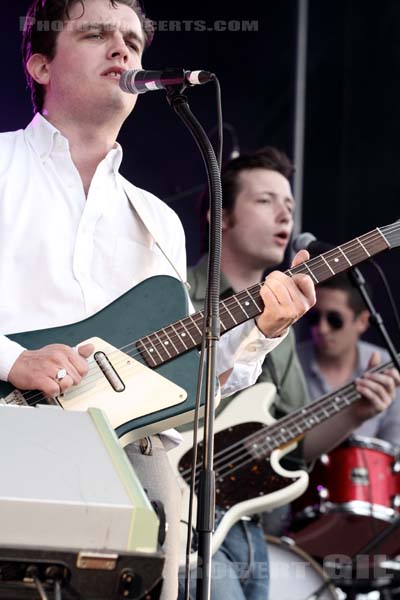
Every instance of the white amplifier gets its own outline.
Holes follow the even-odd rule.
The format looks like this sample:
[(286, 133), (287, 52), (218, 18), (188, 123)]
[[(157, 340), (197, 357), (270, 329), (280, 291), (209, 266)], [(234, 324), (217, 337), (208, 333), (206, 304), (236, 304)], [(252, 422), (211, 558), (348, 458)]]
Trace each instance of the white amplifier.
[(0, 486), (0, 546), (29, 548), (44, 547), (93, 551), (113, 551), (147, 553), (157, 553), (158, 519), (115, 434), (103, 413), (97, 409), (89, 409), (87, 413), (67, 411), (51, 406), (30, 407), (12, 406), (0, 406), (0, 451), (1, 463)]

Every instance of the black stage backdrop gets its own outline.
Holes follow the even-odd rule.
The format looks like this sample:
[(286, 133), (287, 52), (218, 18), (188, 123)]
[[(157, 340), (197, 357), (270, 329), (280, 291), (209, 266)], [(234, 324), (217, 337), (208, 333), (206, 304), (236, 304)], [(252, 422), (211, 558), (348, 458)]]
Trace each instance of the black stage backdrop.
[[(330, 242), (339, 243), (400, 218), (400, 153), (398, 141), (400, 132), (400, 1), (338, 0), (334, 2), (310, 0), (308, 47), (303, 228)], [(227, 0), (193, 2), (146, 0), (146, 10), (158, 29), (153, 44), (144, 56), (143, 67), (156, 69), (171, 66), (213, 70), (222, 84), (224, 120), (236, 128), (241, 150), (272, 143), (292, 154), (293, 139), (294, 89), (297, 2), (293, 0), (265, 0), (237, 5)], [(124, 148), (123, 173), (136, 184), (153, 192), (167, 201), (182, 218), (188, 237), (188, 260), (193, 263), (199, 255), (199, 230), (196, 210), (197, 192), (182, 194), (205, 183), (203, 165), (194, 141), (168, 106), (163, 92), (144, 94), (121, 132), (120, 140)], [(19, 57), (21, 19), (30, 0), (2, 3), (0, 47), (3, 78), (0, 106), (0, 132), (26, 126), (32, 114)], [(189, 90), (188, 97), (192, 109), (209, 132), (216, 124), (214, 87), (209, 85)], [(380, 259), (398, 296), (398, 254), (396, 249)], [(366, 273), (372, 280), (380, 308), (388, 320), (388, 328), (396, 335), (381, 287), (368, 267)], [(233, 150), (230, 135), (225, 131), (225, 157)]]

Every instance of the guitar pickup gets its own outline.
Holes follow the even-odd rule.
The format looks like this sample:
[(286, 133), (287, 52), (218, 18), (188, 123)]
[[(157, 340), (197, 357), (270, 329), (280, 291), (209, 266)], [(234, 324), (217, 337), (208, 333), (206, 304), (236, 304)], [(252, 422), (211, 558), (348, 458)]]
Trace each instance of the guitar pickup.
[(94, 359), (103, 374), (115, 392), (123, 392), (125, 389), (125, 385), (109, 359), (105, 353), (101, 351), (97, 351), (94, 355)]

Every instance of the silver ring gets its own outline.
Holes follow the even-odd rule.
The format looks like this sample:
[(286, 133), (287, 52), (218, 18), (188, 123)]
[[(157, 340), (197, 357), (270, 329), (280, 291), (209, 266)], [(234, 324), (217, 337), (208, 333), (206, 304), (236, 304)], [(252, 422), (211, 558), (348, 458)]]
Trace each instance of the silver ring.
[(61, 381), (67, 374), (67, 372), (65, 368), (60, 368), (62, 369), (59, 369), (55, 377), (56, 381)]

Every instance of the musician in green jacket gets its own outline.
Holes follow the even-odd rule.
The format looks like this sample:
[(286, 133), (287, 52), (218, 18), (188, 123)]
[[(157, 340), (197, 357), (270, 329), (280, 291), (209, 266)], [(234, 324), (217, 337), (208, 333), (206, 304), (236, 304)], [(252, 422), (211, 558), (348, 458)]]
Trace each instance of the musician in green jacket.
[[(221, 272), (221, 300), (261, 281), (266, 270), (271, 270), (282, 262), (292, 231), (295, 204), (290, 183), (293, 167), (287, 156), (274, 148), (268, 147), (252, 153), (244, 154), (226, 164), (222, 171), (223, 207)], [(213, 557), (213, 576), (211, 588), (211, 600), (265, 600), (268, 596), (268, 557), (264, 534), (258, 517), (251, 520), (241, 520), (231, 528), (222, 545)], [(395, 386), (400, 380), (396, 371), (359, 380), (356, 385), (363, 398), (359, 403), (313, 429), (291, 457), (297, 467), (305, 467), (306, 463), (338, 444), (349, 435), (351, 431), (371, 415), (371, 409), (378, 413), (389, 405), (393, 398)], [(279, 418), (306, 404), (308, 400), (307, 388), (295, 349), (294, 332), (290, 331), (286, 339), (265, 360), (258, 382), (272, 382), (276, 389), (272, 412), (274, 417)], [(206, 292), (207, 258), (206, 253), (194, 268), (189, 269), (188, 280), (191, 286), (190, 295), (196, 310), (203, 307)], [(208, 223), (208, 197), (202, 199), (202, 212), (204, 225)], [(232, 396), (221, 402), (217, 410), (217, 416), (236, 397)], [(184, 580), (180, 581), (180, 600), (183, 596)], [(272, 526), (279, 530), (279, 522), (282, 512), (278, 510), (278, 522)], [(191, 584), (191, 595), (194, 599), (195, 580)], [(243, 422), (247, 421), (245, 406), (243, 406)], [(205, 241), (209, 237), (206, 230)], [(220, 513), (217, 508), (217, 520)]]

